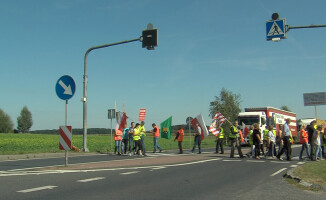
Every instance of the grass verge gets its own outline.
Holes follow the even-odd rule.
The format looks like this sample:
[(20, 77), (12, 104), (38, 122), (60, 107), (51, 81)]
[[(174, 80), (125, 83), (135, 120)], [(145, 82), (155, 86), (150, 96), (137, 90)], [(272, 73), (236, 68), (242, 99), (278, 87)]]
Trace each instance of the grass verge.
[[(59, 136), (50, 134), (0, 134), (0, 154), (3, 155), (21, 154), (34, 153), (51, 153), (62, 152), (59, 149)], [(112, 150), (111, 147), (111, 139), (110, 135), (106, 134), (100, 135), (87, 135), (87, 146), (91, 153), (92, 152), (106, 153), (114, 151), (114, 141), (112, 136)], [(177, 141), (175, 143), (172, 138), (171, 140), (161, 138), (159, 141), (159, 145), (165, 150), (178, 148)], [(213, 147), (216, 145), (214, 136), (209, 136), (202, 141), (202, 148)], [(83, 147), (83, 135), (73, 135), (72, 140), (73, 145), (79, 148)], [(183, 149), (191, 149), (194, 143), (193, 137), (185, 136), (183, 143)], [(153, 137), (148, 134), (145, 139), (146, 149), (150, 153), (153, 149)]]

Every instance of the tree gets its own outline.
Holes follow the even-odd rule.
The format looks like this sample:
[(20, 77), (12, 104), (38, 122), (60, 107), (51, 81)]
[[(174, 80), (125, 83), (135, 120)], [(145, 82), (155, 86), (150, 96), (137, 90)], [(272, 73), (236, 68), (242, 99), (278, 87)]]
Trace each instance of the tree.
[(20, 132), (24, 133), (28, 133), (33, 124), (32, 118), (32, 114), (31, 113), (25, 105), (21, 111), (20, 116), (17, 117), (17, 130)]
[(288, 106), (284, 105), (283, 106), (282, 105), (280, 109), (291, 112), (291, 111)]
[[(224, 88), (223, 87), (220, 93), (220, 96), (215, 96), (215, 101), (210, 102), (210, 116), (213, 118), (216, 113), (216, 112), (220, 112), (223, 115), (232, 123), (236, 120), (238, 115), (241, 110), (240, 105), (241, 101), (241, 97), (239, 94), (235, 94), (228, 90)], [(229, 131), (230, 127), (230, 123), (226, 122), (224, 122), (223, 127), (226, 129), (223, 131)]]
[(14, 127), (13, 123), (9, 115), (5, 113), (1, 108), (0, 110), (0, 133), (9, 133), (13, 131), (13, 127)]

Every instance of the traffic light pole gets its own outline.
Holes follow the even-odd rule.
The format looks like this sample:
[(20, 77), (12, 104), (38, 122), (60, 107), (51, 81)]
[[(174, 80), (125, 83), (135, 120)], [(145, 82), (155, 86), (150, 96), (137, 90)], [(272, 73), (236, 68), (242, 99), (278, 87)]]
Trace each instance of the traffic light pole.
[(82, 97), (83, 105), (83, 151), (85, 152), (89, 152), (88, 148), (87, 147), (87, 57), (89, 53), (93, 50), (118, 45), (142, 40), (142, 37), (138, 37), (140, 38), (129, 40), (123, 41), (115, 43), (108, 44), (97, 46), (92, 47), (87, 50), (84, 57), (84, 74), (83, 78), (84, 82), (83, 87), (83, 99)]
[(302, 26), (292, 26), (286, 25), (286, 29), (287, 27), (286, 32), (287, 32), (291, 29), (295, 29), (310, 28), (315, 28), (326, 27), (326, 25), (316, 25)]

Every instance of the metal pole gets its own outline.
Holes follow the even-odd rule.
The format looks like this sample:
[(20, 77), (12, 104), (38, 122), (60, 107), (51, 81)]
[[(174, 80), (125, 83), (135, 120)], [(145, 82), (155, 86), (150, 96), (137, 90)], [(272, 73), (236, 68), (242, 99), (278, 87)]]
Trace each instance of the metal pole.
[(191, 131), (190, 120), (188, 125), (189, 129), (189, 135), (190, 141), (189, 139), (190, 145), (190, 149), (191, 147)]
[[(67, 126), (68, 122), (67, 124), (68, 118), (68, 100), (66, 100), (65, 113), (65, 126)], [(65, 150), (65, 167), (68, 167), (68, 152), (69, 151)]]
[(87, 77), (87, 57), (89, 53), (93, 50), (103, 48), (117, 45), (122, 44), (128, 43), (136, 41), (141, 41), (141, 36), (140, 38), (129, 40), (119, 42), (115, 43), (108, 44), (97, 46), (92, 47), (87, 50), (84, 57), (84, 74), (83, 78), (84, 82), (83, 87), (83, 99), (82, 97), (83, 105), (83, 151), (85, 152), (89, 152), (88, 148), (87, 147)]
[(317, 106), (315, 104), (315, 116), (317, 122)]
[(112, 151), (112, 117), (111, 119), (111, 127), (110, 140), (110, 151)]
[(302, 26), (289, 26), (288, 24), (288, 30), (292, 29), (296, 29), (309, 28), (315, 28), (326, 27), (326, 25), (316, 25)]

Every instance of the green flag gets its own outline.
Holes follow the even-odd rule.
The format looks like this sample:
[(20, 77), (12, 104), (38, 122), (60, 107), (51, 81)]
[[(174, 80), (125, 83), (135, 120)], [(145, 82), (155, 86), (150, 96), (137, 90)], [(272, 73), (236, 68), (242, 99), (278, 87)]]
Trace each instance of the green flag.
[(171, 128), (172, 120), (172, 116), (170, 117), (161, 123), (160, 126), (161, 138), (163, 138), (170, 139), (171, 137)]

